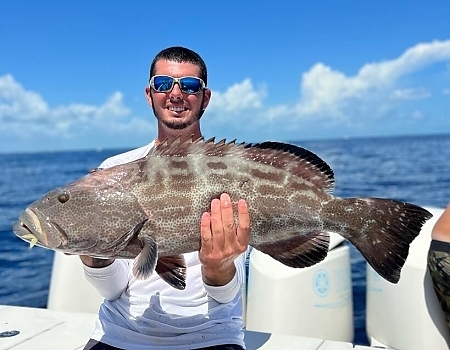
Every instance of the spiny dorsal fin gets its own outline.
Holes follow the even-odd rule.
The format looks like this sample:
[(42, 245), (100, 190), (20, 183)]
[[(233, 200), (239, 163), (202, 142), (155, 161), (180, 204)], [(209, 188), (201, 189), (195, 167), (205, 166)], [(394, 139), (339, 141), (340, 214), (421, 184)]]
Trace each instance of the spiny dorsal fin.
[[(334, 172), (328, 164), (318, 156), (312, 152), (302, 147), (291, 144), (268, 141), (266, 142), (260, 143), (248, 146), (245, 148), (268, 149), (279, 152), (280, 153), (270, 154), (270, 159), (263, 159), (265, 163), (269, 161), (271, 165), (278, 168), (285, 169), (300, 177), (304, 178), (312, 183), (316, 186), (323, 189), (328, 192), (332, 192), (334, 185)], [(264, 153), (251, 152), (255, 157), (256, 162), (261, 156), (268, 157)]]
[(215, 157), (233, 156), (242, 158), (249, 161), (253, 161), (269, 165), (279, 169), (285, 170), (326, 191), (332, 192), (334, 184), (334, 177), (332, 169), (319, 157), (315, 154), (301, 147), (290, 144), (269, 141), (256, 144), (250, 144), (242, 143), (236, 144), (236, 140), (227, 143), (225, 139), (215, 142), (215, 138), (211, 138), (205, 141), (203, 138), (193, 139), (193, 136), (187, 137), (180, 136), (171, 141), (166, 140), (152, 150), (148, 156), (175, 156), (182, 157), (195, 154), (200, 154)]

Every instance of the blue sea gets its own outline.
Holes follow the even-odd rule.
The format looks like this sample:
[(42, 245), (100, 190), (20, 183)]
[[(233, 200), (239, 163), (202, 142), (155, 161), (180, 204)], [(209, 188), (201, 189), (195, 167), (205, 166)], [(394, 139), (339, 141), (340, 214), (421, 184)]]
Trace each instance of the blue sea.
[[(426, 206), (445, 207), (450, 200), (450, 134), (447, 135), (350, 139), (319, 141), (301, 141), (292, 142), (310, 150), (322, 157), (335, 171), (335, 195), (343, 197), (387, 197)], [(42, 248), (29, 249), (27, 244), (13, 235), (11, 227), (21, 211), (29, 204), (49, 190), (74, 180), (84, 175), (91, 169), (96, 167), (107, 157), (126, 150), (115, 150), (12, 154), (0, 154), (0, 304), (36, 307), (46, 307), (53, 252)], [(355, 329), (355, 344), (367, 344), (365, 329), (365, 262), (360, 253), (352, 247), (351, 252)]]

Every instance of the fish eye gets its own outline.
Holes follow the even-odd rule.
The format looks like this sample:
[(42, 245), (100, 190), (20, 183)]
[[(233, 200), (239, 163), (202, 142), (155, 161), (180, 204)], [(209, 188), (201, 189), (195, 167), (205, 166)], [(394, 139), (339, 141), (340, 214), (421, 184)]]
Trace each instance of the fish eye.
[(57, 198), (59, 202), (63, 204), (64, 203), (68, 201), (70, 197), (68, 193), (67, 192), (63, 192), (65, 193), (60, 194)]

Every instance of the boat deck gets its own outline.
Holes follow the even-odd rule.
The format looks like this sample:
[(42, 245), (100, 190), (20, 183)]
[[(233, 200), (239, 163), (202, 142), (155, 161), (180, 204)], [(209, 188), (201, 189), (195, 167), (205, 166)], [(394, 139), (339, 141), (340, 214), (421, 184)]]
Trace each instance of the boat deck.
[[(45, 309), (0, 305), (0, 350), (49, 350), (53, 349), (64, 350), (81, 350), (89, 338), (97, 315), (89, 313), (62, 312)], [(351, 343), (322, 340), (322, 339), (264, 333), (250, 331), (246, 331), (245, 337), (246, 347), (250, 350), (254, 349), (275, 350), (285, 349), (320, 350), (341, 350), (354, 349), (363, 350), (376, 348), (364, 346), (355, 346)], [(3, 337), (8, 334), (13, 336)]]

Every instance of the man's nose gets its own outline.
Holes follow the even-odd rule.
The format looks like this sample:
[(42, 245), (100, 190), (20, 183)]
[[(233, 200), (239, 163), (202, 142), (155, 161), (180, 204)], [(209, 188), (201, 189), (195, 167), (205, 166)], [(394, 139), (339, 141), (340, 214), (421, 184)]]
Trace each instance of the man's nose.
[(175, 98), (179, 99), (182, 98), (182, 92), (181, 90), (178, 82), (175, 82), (171, 92), (170, 95), (171, 98)]

